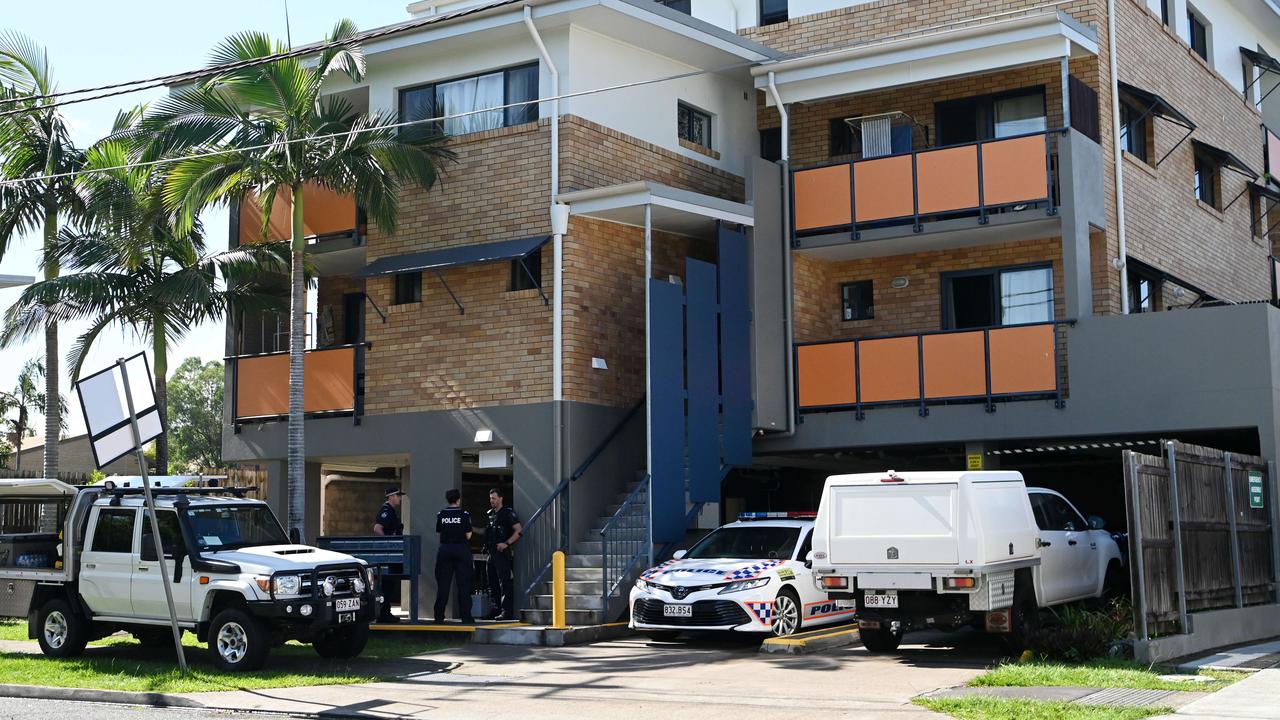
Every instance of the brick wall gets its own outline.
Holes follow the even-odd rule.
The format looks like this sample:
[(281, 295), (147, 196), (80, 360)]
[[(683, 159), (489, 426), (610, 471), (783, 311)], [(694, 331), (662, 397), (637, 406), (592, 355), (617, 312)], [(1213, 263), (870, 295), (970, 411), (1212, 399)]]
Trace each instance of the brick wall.
[(321, 534), (328, 536), (365, 536), (373, 534), (372, 525), (379, 509), (385, 501), (386, 486), (398, 484), (385, 478), (354, 478), (332, 473), (324, 478), (322, 492)]
[[(1052, 261), (1055, 292), (1055, 317), (1063, 318), (1061, 243), (1059, 238), (1045, 239), (906, 255), (835, 262), (821, 260), (802, 252), (795, 254), (795, 322), (797, 342), (933, 331), (942, 329), (942, 300), (941, 277), (944, 272), (1004, 267)], [(867, 320), (842, 322), (839, 290), (841, 283), (872, 280), (874, 317)], [(890, 286), (894, 277), (906, 278), (909, 285), (899, 290)]]
[[(1187, 131), (1158, 118), (1152, 122), (1154, 151), (1148, 164), (1126, 154), (1124, 170), (1127, 254), (1164, 270), (1221, 298), (1236, 300), (1262, 299), (1271, 295), (1267, 256), (1272, 250), (1262, 238), (1253, 238), (1250, 227), (1250, 199), (1247, 192), (1223, 212), (1200, 203), (1194, 196), (1193, 173), (1194, 152), (1189, 139), (1173, 149)], [(1242, 88), (1225, 80), (1145, 7), (1132, 0), (1118, 0), (1116, 7), (1124, 38), (1119, 47), (1121, 80), (1158, 94), (1198, 125), (1192, 137), (1231, 152), (1256, 171), (1264, 169), (1259, 113), (1243, 99)], [(1223, 169), (1220, 181), (1220, 208), (1246, 189), (1247, 178)], [(1172, 153), (1157, 168), (1152, 165), (1172, 149)], [(1239, 66), (1225, 70), (1239, 74)]]
[[(509, 263), (495, 263), (447, 270), (444, 278), (466, 310), (462, 315), (438, 278), (424, 274), (420, 303), (393, 305), (394, 281), (391, 277), (369, 279), (365, 291), (389, 315), (385, 324), (371, 308), (366, 308), (366, 338), (374, 345), (367, 355), (366, 410), (369, 414), (463, 408), (550, 401), (552, 391), (551, 343), (552, 311), (536, 290), (509, 292)], [(445, 169), (438, 185), (428, 192), (412, 189), (403, 192), (400, 224), (394, 235), (372, 227), (368, 239), (368, 259), (549, 233), (549, 121), (467, 135), (450, 141), (459, 161)], [(618, 405), (630, 404), (639, 396), (643, 382), (643, 275), (642, 232), (637, 228), (574, 218), (564, 246), (565, 398)], [(561, 184), (564, 191), (646, 180), (741, 201), (743, 179), (571, 115), (561, 120)], [(663, 238), (655, 237), (655, 262), (660, 278), (680, 267), (689, 241)], [(542, 254), (543, 291), (549, 298), (553, 292), (553, 255), (548, 245)], [(591, 370), (591, 357), (606, 357), (609, 371)]]

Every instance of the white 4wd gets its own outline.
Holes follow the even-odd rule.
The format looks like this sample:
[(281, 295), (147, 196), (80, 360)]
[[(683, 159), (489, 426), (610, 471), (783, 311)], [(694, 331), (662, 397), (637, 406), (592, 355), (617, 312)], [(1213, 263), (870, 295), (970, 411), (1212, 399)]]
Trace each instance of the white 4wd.
[(973, 625), (992, 632), (1011, 633), (1014, 645), (1023, 646), (1028, 632), (1035, 626), (1039, 608), (1100, 596), (1121, 578), (1120, 550), (1098, 518), (1089, 523), (1062, 495), (1047, 489), (1026, 488), (1019, 472), (892, 472), (828, 477), (815, 523), (812, 554), (815, 582), (833, 599), (855, 599), (863, 643), (870, 651), (894, 650), (905, 631), (926, 627), (950, 629)]
[(350, 658), (362, 652), (379, 605), (373, 573), (361, 559), (288, 541), (283, 528), (264, 502), (244, 498), (241, 492), (157, 488), (155, 499), (167, 574), (162, 576), (140, 490), (74, 487), (50, 480), (0, 481), (0, 506), (19, 508), (0, 517), (12, 526), (0, 526), (0, 615), (28, 617), (30, 636), (38, 640), (43, 653), (60, 658), (80, 654), (88, 641), (125, 629), (146, 645), (172, 645), (169, 610), (162, 583), (169, 582), (180, 627), (207, 642), (213, 663), (226, 670), (252, 670), (263, 666), (271, 646), (293, 639), (310, 642), (322, 657)]

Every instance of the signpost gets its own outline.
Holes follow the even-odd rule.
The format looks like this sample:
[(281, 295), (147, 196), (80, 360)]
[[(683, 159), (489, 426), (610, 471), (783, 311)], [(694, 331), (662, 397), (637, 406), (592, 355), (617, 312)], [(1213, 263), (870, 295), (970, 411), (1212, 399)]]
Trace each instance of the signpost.
[(1251, 509), (1260, 509), (1264, 508), (1264, 491), (1263, 476), (1260, 471), (1248, 471), (1248, 487), (1249, 505)]
[(132, 357), (119, 359), (113, 366), (77, 381), (76, 387), (85, 419), (96, 464), (99, 469), (131, 452), (135, 453), (139, 464), (144, 500), (159, 566), (160, 576), (169, 611), (172, 633), (181, 671), (185, 673), (187, 668), (160, 530), (144, 452), (145, 444), (163, 434), (164, 429), (156, 399), (149, 366), (144, 355), (140, 353)]

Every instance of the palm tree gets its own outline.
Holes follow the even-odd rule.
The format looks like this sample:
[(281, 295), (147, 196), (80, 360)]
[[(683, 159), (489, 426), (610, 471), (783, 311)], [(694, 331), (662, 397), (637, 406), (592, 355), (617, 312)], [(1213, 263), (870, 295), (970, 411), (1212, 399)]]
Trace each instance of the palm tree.
[[(74, 190), (72, 177), (63, 175), (78, 169), (83, 161), (83, 153), (72, 143), (64, 117), (51, 99), (16, 100), (31, 95), (46, 95), (56, 90), (45, 49), (21, 33), (0, 33), (0, 99), (17, 101), (0, 105), (6, 114), (0, 118), (0, 181), (18, 181), (0, 186), (0, 260), (15, 237), (40, 227), (43, 231), (42, 262), (44, 278), (50, 280), (59, 276), (59, 266), (55, 258), (60, 216), (72, 220), (79, 217), (82, 206)], [(58, 478), (59, 461), (58, 452), (59, 433), (63, 423), (59, 403), (53, 403), (45, 414), (43, 476)], [(51, 319), (44, 327), (45, 351), (45, 396), (59, 398), (58, 330), (56, 322)]]
[[(304, 263), (304, 185), (317, 185), (342, 194), (351, 194), (384, 232), (395, 232), (401, 188), (406, 182), (427, 190), (436, 182), (438, 165), (454, 158), (438, 132), (398, 133), (395, 114), (385, 111), (362, 113), (340, 95), (321, 96), (322, 84), (332, 73), (343, 73), (356, 83), (364, 77), (365, 61), (356, 27), (349, 19), (338, 21), (313, 63), (293, 57), (228, 70), (159, 101), (142, 125), (155, 153), (199, 154), (176, 162), (166, 182), (164, 196), (187, 223), (208, 205), (255, 197), (263, 210), (263, 236), (276, 196), (292, 199), (288, 453), (289, 527), (301, 535), (305, 516), (303, 394), (305, 294)], [(212, 54), (212, 67), (268, 58), (288, 49), (262, 33), (248, 32), (228, 37)]]
[(0, 416), (16, 410), (16, 416), (5, 420), (5, 425), (16, 439), (14, 471), (21, 472), (21, 455), (23, 439), (31, 435), (31, 414), (44, 413), (45, 395), (39, 389), (39, 382), (44, 374), (43, 365), (36, 359), (26, 361), (19, 374), (17, 384), (12, 392), (0, 392)]
[[(75, 342), (67, 360), (73, 378), (78, 378), (89, 349), (104, 330), (112, 326), (128, 328), (149, 341), (153, 353), (156, 399), (163, 423), (166, 419), (168, 348), (201, 322), (220, 319), (232, 309), (256, 310), (282, 308), (283, 303), (271, 280), (288, 268), (287, 251), (279, 243), (250, 246), (211, 255), (206, 253), (202, 226), (197, 222), (180, 227), (175, 213), (161, 198), (165, 180), (159, 166), (136, 167), (137, 154), (124, 139), (107, 139), (88, 150), (84, 173), (76, 181), (88, 214), (81, 230), (62, 230), (53, 259), (79, 271), (30, 285), (6, 314), (0, 348), (29, 336), (45, 323), (78, 320), (88, 321), (88, 328)], [(168, 439), (163, 433), (156, 442), (156, 473), (168, 474)], [(119, 115), (116, 128), (120, 132), (141, 118), (141, 109)]]

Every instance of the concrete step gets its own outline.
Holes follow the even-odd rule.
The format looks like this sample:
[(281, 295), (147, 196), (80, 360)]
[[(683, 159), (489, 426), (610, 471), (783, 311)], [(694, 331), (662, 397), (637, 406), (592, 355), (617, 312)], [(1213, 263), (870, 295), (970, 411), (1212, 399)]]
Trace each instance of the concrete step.
[[(598, 590), (594, 595), (565, 595), (566, 609), (579, 610), (601, 610), (605, 608)], [(530, 609), (543, 610), (551, 610), (553, 606), (553, 596), (549, 594), (532, 596), (529, 601), (534, 606)]]
[[(610, 621), (614, 618), (608, 618), (605, 610), (566, 609), (566, 622), (570, 625), (578, 626), (587, 625), (599, 625)], [(520, 614), (522, 621), (531, 625), (545, 626), (552, 624), (552, 611), (548, 609), (537, 609), (535, 610), (522, 610)]]
[(603, 570), (601, 567), (566, 567), (566, 582), (591, 582), (597, 585), (601, 582)]
[[(566, 568), (602, 568), (604, 565), (604, 558), (602, 554), (576, 554), (567, 556), (566, 561)], [(631, 555), (617, 555), (610, 553), (611, 567), (621, 567), (631, 560)], [(643, 560), (637, 564), (645, 564)]]
[[(597, 571), (594, 578), (586, 580), (572, 580), (566, 577), (565, 590), (567, 596), (599, 596), (602, 591), (602, 572)], [(538, 590), (539, 594), (548, 595), (553, 593), (552, 582), (544, 582)]]

